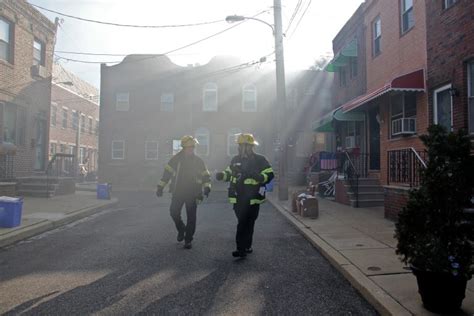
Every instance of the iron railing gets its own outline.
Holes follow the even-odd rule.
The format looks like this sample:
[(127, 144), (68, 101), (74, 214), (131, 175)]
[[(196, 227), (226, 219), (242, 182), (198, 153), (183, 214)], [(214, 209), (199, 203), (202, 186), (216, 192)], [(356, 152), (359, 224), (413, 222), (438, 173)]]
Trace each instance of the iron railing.
[(388, 152), (387, 166), (388, 170), (387, 177), (387, 184), (398, 184), (407, 185), (411, 187), (416, 187), (420, 185), (421, 177), (421, 170), (426, 168), (426, 164), (427, 152), (425, 151), (418, 152), (413, 148), (405, 148), (407, 149), (392, 150)]
[(339, 164), (339, 172), (342, 172), (344, 175), (344, 177), (348, 182), (354, 195), (355, 201), (355, 207), (358, 207), (358, 199), (359, 179), (361, 175), (359, 169), (358, 171), (357, 165), (361, 163), (362, 160), (352, 154), (348, 153), (349, 152), (345, 152), (340, 155)]
[(50, 186), (49, 185), (51, 178), (59, 179), (61, 177), (76, 177), (76, 168), (74, 168), (74, 154), (57, 153), (53, 155), (53, 156), (48, 163), (46, 170), (46, 197), (50, 198), (49, 197)]
[(5, 181), (11, 180), (15, 178), (14, 171), (14, 155), (8, 154), (1, 154), (0, 157), (0, 180)]

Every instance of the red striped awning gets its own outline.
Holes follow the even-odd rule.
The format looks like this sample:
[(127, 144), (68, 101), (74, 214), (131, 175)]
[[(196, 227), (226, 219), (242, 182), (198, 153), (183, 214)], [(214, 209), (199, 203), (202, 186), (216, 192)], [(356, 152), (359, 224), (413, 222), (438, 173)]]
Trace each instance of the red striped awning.
[(344, 113), (351, 111), (368, 102), (376, 98), (381, 96), (386, 93), (392, 91), (425, 91), (424, 69), (420, 69), (411, 73), (397, 77), (390, 82), (379, 88), (371, 92), (364, 95), (358, 97), (346, 103), (342, 107)]

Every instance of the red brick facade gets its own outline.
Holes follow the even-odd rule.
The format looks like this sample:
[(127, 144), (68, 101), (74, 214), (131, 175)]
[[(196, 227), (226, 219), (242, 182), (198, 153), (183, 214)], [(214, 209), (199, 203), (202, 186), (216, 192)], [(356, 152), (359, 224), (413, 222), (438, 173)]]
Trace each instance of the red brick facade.
[(391, 187), (387, 186), (385, 189), (385, 199), (384, 204), (385, 217), (394, 221), (396, 221), (398, 217), (399, 212), (407, 205), (409, 192), (408, 188), (396, 187)]
[[(49, 122), (49, 109), (51, 97), (51, 84), (52, 52), (54, 45), (56, 28), (54, 24), (25, 1), (21, 0), (5, 0), (0, 3), (0, 21), (7, 23), (10, 30), (9, 39), (9, 58), (4, 59), (0, 58), (0, 128), (0, 139), (4, 141), (14, 143), (17, 148), (14, 164), (14, 175), (18, 177), (31, 175), (35, 170), (40, 171), (44, 170), (47, 162), (48, 154)], [(39, 67), (33, 67), (33, 44), (35, 40), (43, 44), (42, 60), (43, 65)]]
[(80, 149), (78, 163), (84, 165), (88, 172), (97, 172), (98, 144), (99, 106), (98, 104), (99, 94), (98, 90), (80, 79), (73, 74), (68, 72), (61, 65), (54, 65), (54, 72), (53, 70), (54, 82), (52, 88), (51, 116), (50, 139), (50, 157), (56, 153), (70, 153), (75, 154), (77, 130), (76, 126), (73, 122), (75, 113), (80, 116)]

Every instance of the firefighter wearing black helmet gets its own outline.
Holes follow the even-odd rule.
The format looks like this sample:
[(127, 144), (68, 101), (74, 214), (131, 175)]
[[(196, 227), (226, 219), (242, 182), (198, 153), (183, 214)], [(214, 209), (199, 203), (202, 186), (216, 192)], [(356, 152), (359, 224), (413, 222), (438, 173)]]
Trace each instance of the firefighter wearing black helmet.
[(223, 172), (219, 172), (215, 175), (217, 180), (230, 182), (228, 191), (229, 201), (232, 205), (238, 220), (236, 236), (236, 250), (231, 254), (235, 257), (245, 257), (248, 253), (252, 253), (252, 244), (255, 220), (258, 218), (260, 205), (265, 201), (265, 185), (273, 179), (274, 175), (272, 168), (265, 157), (254, 152), (254, 147), (259, 144), (255, 139), (252, 134), (238, 134), (237, 139), (239, 154), (232, 159), (230, 165)]
[[(184, 248), (188, 249), (192, 248), (192, 242), (195, 231), (196, 223), (196, 215), (197, 205), (203, 198), (203, 194), (207, 197), (211, 190), (210, 174), (205, 165), (202, 159), (194, 154), (194, 150), (198, 142), (193, 136), (184, 136), (181, 140), (181, 145), (183, 148), (179, 153), (172, 157), (166, 166), (162, 177), (157, 187), (156, 195), (160, 198), (163, 194), (163, 189), (171, 179), (170, 190), (172, 194), (172, 199), (170, 207), (170, 215), (175, 223), (178, 234), (177, 238), (178, 242), (185, 240)], [(181, 218), (181, 210), (184, 204), (186, 206), (187, 222), (185, 226)]]

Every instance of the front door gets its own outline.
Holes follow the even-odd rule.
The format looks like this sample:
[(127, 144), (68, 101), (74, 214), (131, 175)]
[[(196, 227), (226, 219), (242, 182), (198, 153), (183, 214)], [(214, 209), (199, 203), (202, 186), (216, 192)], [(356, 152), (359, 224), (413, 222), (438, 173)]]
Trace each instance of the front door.
[(46, 149), (46, 120), (42, 118), (37, 118), (36, 120), (35, 151), (35, 157), (34, 170), (44, 170), (45, 163)]
[(379, 112), (378, 107), (369, 110), (369, 150), (370, 154), (369, 163), (369, 170), (380, 170), (380, 127), (379, 123), (377, 119)]

